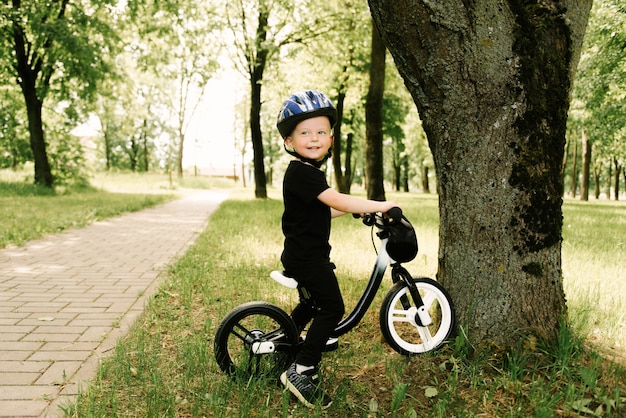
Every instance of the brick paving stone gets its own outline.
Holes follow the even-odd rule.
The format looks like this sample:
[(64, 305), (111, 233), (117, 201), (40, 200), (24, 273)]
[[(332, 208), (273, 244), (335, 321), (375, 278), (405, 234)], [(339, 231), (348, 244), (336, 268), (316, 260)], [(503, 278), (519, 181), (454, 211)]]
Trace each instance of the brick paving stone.
[(52, 329), (57, 328), (61, 326), (65, 326), (71, 323), (75, 318), (61, 318), (57, 317), (56, 313), (42, 312), (37, 314), (38, 318), (28, 318), (23, 320), (19, 322), (19, 325), (32, 325), (36, 328), (31, 332), (38, 332), (40, 328), (45, 328)]
[(30, 242), (21, 247), (11, 247), (0, 250), (0, 417), (62, 417), (61, 406), (72, 402), (80, 391), (88, 387), (102, 358), (112, 353), (117, 339), (123, 336), (141, 313), (148, 299), (158, 287), (158, 279), (163, 268), (180, 256), (203, 230), (211, 213), (228, 194), (223, 191), (205, 191), (156, 207), (95, 223), (85, 228), (69, 230)]
[(5, 341), (18, 341), (22, 340), (25, 336), (29, 335), (29, 333), (0, 333), (0, 342)]
[(53, 351), (46, 351), (38, 350), (32, 354), (29, 358), (29, 360), (36, 361), (64, 361), (79, 360), (84, 361), (92, 354), (92, 350), (74, 351), (59, 350)]
[(7, 312), (3, 312), (1, 317), (0, 318), (0, 326), (9, 325), (15, 325), (21, 320), (29, 316), (29, 313)]
[(78, 369), (82, 366), (83, 362), (81, 361), (58, 361), (51, 364), (51, 366), (42, 374), (41, 374), (34, 384), (39, 385), (61, 385), (65, 383), (67, 379), (74, 375)]
[(8, 326), (2, 325), (4, 326), (0, 326), (0, 333), (27, 333), (32, 331), (32, 330), (37, 327), (31, 326), (23, 326), (19, 325), (15, 326)]
[(98, 342), (88, 341), (75, 341), (71, 342), (63, 341), (50, 341), (45, 343), (40, 349), (42, 351), (86, 351), (84, 350), (92, 351), (98, 348)]
[(14, 313), (18, 313), (14, 310), (24, 304), (22, 303), (24, 302), (6, 301), (0, 301), (0, 314), (1, 312), (3, 317), (6, 314)]
[(2, 378), (2, 384), (11, 385), (30, 385), (35, 382), (35, 380), (41, 376), (41, 373), (35, 372), (2, 372), (1, 376)]
[(93, 341), (100, 342), (107, 335), (110, 330), (110, 327), (99, 327), (92, 326), (88, 327), (84, 327), (86, 331), (82, 333), (78, 340), (79, 341)]
[[(82, 335), (79, 333), (32, 333), (23, 337), (21, 341), (40, 341), (48, 343), (51, 342), (62, 342), (75, 341)], [(43, 346), (39, 349), (45, 349), (45, 346)]]
[[(11, 372), (32, 372), (43, 373), (49, 366), (51, 362), (29, 361), (0, 361), (0, 373)], [(4, 390), (4, 385), (1, 392)]]
[(27, 400), (14, 400), (0, 401), (0, 405), (2, 409), (0, 413), (2, 417), (37, 417), (44, 413), (50, 401), (45, 400), (29, 399)]
[(0, 400), (11, 400), (24, 399), (39, 400), (47, 398), (54, 395), (58, 392), (58, 388), (51, 388), (44, 386), (29, 386), (19, 385), (15, 386), (9, 385), (2, 385), (0, 392)]
[[(0, 351), (0, 361), (6, 361), (4, 360), (13, 361), (21, 361), (25, 360), (32, 355), (32, 351), (22, 351), (12, 350), (8, 351), (3, 348)], [(2, 380), (0, 375), (0, 384), (2, 384)]]
[(5, 341), (2, 345), (2, 352), (21, 351), (34, 351), (39, 349), (43, 344), (37, 341)]

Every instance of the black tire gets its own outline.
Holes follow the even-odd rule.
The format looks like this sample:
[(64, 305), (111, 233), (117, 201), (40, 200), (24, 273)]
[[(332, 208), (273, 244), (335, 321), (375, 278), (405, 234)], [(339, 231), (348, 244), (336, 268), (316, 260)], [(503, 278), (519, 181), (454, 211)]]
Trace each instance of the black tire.
[(424, 353), (435, 349), (445, 342), (453, 330), (455, 317), (453, 304), (447, 291), (437, 282), (428, 278), (412, 278), (424, 302), (425, 307), (432, 322), (426, 326), (422, 326), (418, 315), (418, 311), (412, 299), (408, 288), (404, 282), (398, 282), (389, 290), (382, 303), (380, 315), (380, 326), (386, 341), (394, 350), (404, 355)]
[[(294, 359), (299, 337), (295, 324), (289, 315), (281, 309), (267, 302), (250, 302), (241, 305), (232, 310), (224, 319), (217, 330), (214, 341), (214, 349), (216, 360), (221, 370), (234, 378), (247, 380), (252, 377), (264, 377), (276, 380)], [(261, 354), (255, 353), (253, 348), (255, 343), (267, 343), (275, 347), (274, 351)]]

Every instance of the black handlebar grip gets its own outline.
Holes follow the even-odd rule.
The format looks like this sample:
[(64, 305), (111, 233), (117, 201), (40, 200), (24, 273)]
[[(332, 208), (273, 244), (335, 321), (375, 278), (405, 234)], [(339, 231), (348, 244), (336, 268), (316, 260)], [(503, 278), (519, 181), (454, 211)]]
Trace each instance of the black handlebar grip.
[(399, 221), (402, 220), (402, 214), (403, 216), (402, 209), (399, 207), (392, 207), (387, 213), (389, 217), (395, 221)]

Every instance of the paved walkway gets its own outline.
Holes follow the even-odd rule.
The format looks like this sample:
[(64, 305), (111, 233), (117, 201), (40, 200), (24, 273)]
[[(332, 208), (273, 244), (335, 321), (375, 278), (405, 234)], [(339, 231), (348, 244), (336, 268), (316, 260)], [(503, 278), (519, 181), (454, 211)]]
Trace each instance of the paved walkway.
[(206, 226), (209, 216), (227, 196), (226, 191), (205, 191), (149, 209), (95, 223), (85, 228), (68, 231), (30, 242), (23, 247), (0, 250), (0, 417), (52, 417), (63, 416), (58, 406), (66, 404), (93, 378), (100, 359), (111, 351), (116, 341), (142, 312), (146, 301), (156, 289), (160, 270), (184, 252)]

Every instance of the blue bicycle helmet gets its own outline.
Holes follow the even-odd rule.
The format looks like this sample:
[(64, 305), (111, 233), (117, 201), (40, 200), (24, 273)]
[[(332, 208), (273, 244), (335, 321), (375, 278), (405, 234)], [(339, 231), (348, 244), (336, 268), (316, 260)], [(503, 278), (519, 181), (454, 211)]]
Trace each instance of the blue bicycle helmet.
[(328, 97), (322, 93), (314, 90), (308, 90), (303, 92), (299, 92), (294, 94), (284, 101), (277, 118), (277, 127), (283, 139), (289, 136), (300, 122), (313, 117), (322, 116), (328, 116), (332, 130), (337, 120), (337, 111)]

